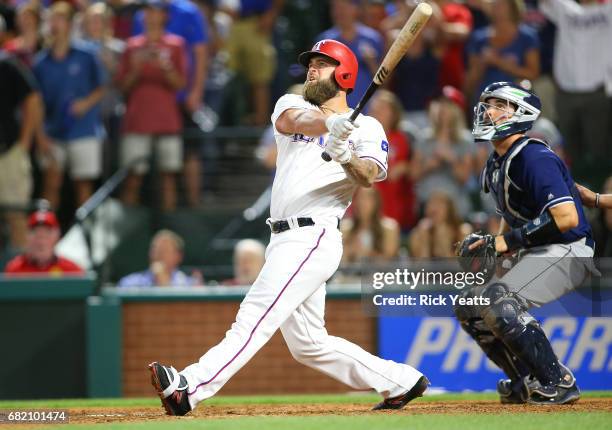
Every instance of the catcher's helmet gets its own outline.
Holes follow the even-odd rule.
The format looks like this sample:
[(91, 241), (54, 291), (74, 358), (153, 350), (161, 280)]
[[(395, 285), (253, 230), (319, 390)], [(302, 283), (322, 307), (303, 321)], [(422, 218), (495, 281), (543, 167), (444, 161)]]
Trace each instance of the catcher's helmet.
[(334, 72), (334, 76), (338, 85), (349, 93), (354, 89), (358, 71), (358, 62), (356, 56), (349, 47), (342, 43), (331, 39), (325, 39), (316, 43), (311, 50), (301, 53), (298, 57), (298, 62), (308, 68), (309, 62), (312, 57), (316, 55), (323, 55), (332, 59), (339, 63)]
[[(539, 98), (536, 94), (513, 83), (507, 82), (499, 82), (488, 85), (483, 91), (478, 103), (474, 110), (473, 134), (476, 140), (499, 140), (511, 135), (529, 130), (540, 114), (541, 108), (541, 103)], [(515, 108), (515, 112), (500, 124), (494, 124), (492, 118), (488, 115), (487, 110), (491, 105), (486, 102), (489, 98), (501, 99), (513, 104)]]

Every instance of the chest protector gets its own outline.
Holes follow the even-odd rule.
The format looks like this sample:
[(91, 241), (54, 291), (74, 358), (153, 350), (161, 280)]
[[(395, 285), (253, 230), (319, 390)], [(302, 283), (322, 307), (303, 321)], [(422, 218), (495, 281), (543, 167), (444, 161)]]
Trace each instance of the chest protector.
[(535, 208), (530, 197), (510, 176), (510, 171), (511, 163), (524, 147), (530, 144), (537, 144), (549, 147), (546, 143), (540, 140), (527, 137), (523, 137), (515, 142), (504, 156), (499, 157), (494, 150), (489, 157), (481, 176), (481, 184), (482, 188), (485, 193), (491, 193), (496, 203), (497, 213), (502, 216), (509, 225), (513, 228), (521, 227), (522, 225), (538, 216), (538, 208)]

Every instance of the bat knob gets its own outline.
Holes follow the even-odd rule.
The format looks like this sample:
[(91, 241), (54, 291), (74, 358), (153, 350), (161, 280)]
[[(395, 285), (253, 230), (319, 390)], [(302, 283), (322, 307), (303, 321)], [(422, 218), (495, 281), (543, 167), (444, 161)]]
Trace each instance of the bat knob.
[(332, 160), (331, 156), (327, 153), (326, 152), (322, 152), (321, 154), (321, 158), (325, 161), (328, 162)]

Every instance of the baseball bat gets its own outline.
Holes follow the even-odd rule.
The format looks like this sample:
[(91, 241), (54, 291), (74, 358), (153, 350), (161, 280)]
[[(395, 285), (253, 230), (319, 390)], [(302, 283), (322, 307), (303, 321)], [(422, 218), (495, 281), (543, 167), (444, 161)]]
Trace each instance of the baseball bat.
[[(424, 27), (432, 14), (432, 7), (426, 3), (420, 3), (412, 13), (386, 54), (373, 79), (366, 91), (361, 98), (357, 106), (349, 118), (350, 122), (354, 122), (372, 96), (376, 91), (385, 81)], [(327, 162), (331, 161), (331, 157), (325, 151), (320, 156)]]

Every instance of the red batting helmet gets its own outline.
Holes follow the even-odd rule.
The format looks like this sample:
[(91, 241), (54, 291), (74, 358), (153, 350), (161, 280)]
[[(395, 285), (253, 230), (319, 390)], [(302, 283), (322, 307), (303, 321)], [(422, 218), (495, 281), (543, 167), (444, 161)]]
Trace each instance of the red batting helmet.
[(349, 47), (338, 41), (330, 39), (325, 39), (316, 43), (311, 50), (301, 53), (298, 57), (298, 62), (308, 68), (309, 62), (312, 57), (316, 55), (323, 55), (332, 59), (339, 63), (335, 70), (334, 74), (336, 81), (340, 87), (350, 93), (354, 88), (358, 71), (358, 62), (356, 57)]

